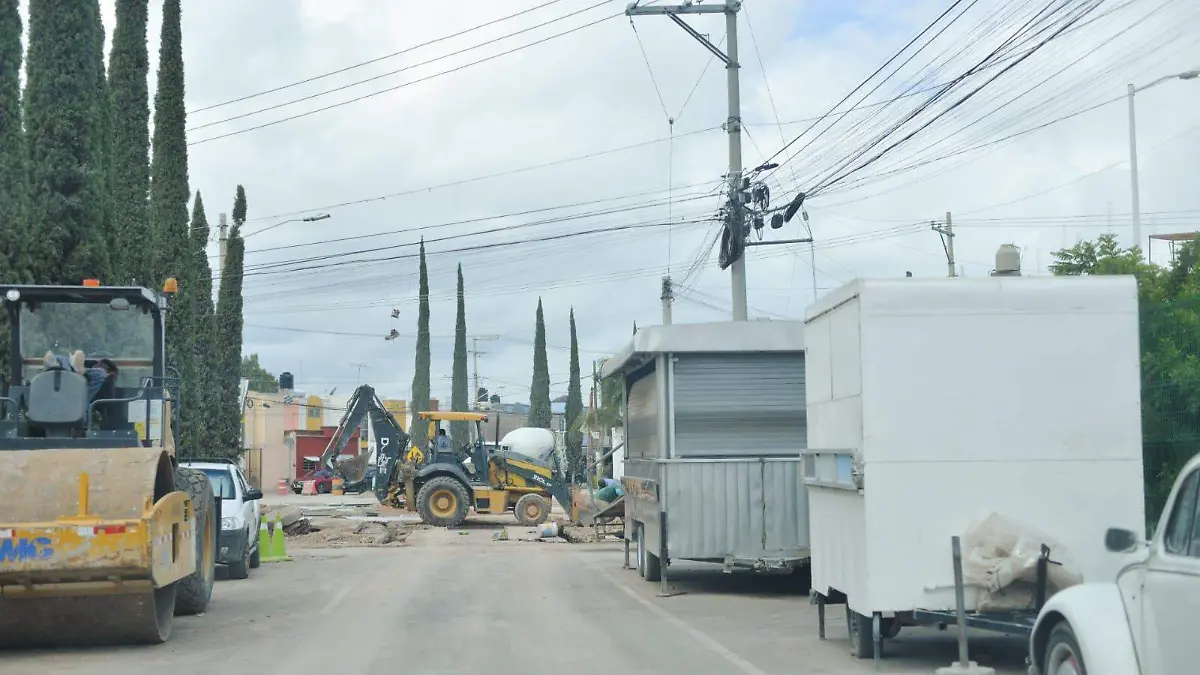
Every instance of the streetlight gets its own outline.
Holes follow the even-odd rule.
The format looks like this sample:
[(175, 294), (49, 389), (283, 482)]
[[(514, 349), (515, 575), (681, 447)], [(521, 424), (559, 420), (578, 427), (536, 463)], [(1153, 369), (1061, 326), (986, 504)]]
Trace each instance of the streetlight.
[(290, 219), (279, 222), (257, 231), (243, 235), (243, 239), (272, 229), (287, 223), (296, 222), (313, 222), (332, 218), (328, 213), (320, 213), (310, 216)]
[(1131, 176), (1132, 218), (1133, 238), (1136, 245), (1141, 246), (1138, 173), (1135, 120), (1135, 107), (1134, 98), (1136, 93), (1174, 79), (1189, 80), (1200, 77), (1200, 69), (1195, 69), (1174, 74), (1161, 77), (1141, 87), (1137, 87), (1132, 83), (1127, 85), (1127, 94), (1129, 117), (1129, 133)]

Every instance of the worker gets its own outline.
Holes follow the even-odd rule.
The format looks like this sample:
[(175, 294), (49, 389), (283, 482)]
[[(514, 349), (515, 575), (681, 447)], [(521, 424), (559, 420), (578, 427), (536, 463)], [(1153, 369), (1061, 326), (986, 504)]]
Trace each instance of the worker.
[(446, 430), (443, 428), (439, 428), (437, 432), (436, 441), (436, 448), (439, 452), (444, 451), (450, 451), (452, 448), (451, 442), (446, 434)]
[(88, 392), (89, 402), (94, 401), (104, 385), (115, 381), (118, 374), (115, 364), (108, 359), (100, 359), (95, 365), (85, 368), (83, 354), (79, 351), (74, 352), (69, 360), (67, 356), (55, 355), (52, 351), (48, 351), (44, 358), (43, 365), (46, 370), (60, 369), (81, 374), (86, 378), (88, 385)]

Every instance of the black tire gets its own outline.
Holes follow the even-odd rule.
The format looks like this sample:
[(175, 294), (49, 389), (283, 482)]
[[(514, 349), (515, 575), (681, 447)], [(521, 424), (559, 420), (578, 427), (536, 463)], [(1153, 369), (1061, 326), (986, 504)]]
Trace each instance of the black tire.
[(1080, 649), (1071, 627), (1066, 621), (1061, 621), (1051, 630), (1047, 641), (1042, 671), (1044, 673), (1056, 673), (1059, 665), (1068, 660), (1074, 661), (1075, 669), (1080, 675), (1086, 675), (1087, 669)]
[(437, 476), (423, 485), (417, 495), (417, 510), (423, 521), (430, 525), (441, 527), (455, 527), (464, 521), (468, 513), (470, 496), (466, 488), (458, 479), (448, 476)]
[(218, 544), (219, 524), (213, 516), (216, 509), (214, 494), (209, 480), (202, 471), (178, 467), (175, 472), (175, 486), (177, 490), (186, 492), (192, 501), (196, 527), (195, 545), (196, 569), (193, 574), (177, 581), (176, 615), (192, 615), (204, 612), (211, 598), (213, 584), (215, 577), (215, 564)]
[(327, 494), (331, 492), (331, 488), (329, 484), (324, 482), (318, 482), (316, 488), (316, 492), (319, 494)]
[(550, 508), (550, 502), (540, 495), (531, 493), (522, 496), (515, 504), (514, 513), (519, 524), (531, 527), (540, 525), (548, 519)]
[(231, 561), (228, 565), (229, 579), (240, 580), (248, 578), (251, 565), (250, 541), (248, 537), (243, 550), (241, 559), (237, 561)]
[(256, 569), (260, 567), (261, 563), (261, 553), (260, 548), (257, 543), (257, 532), (256, 532), (250, 536), (249, 545), (253, 545), (253, 551), (250, 556), (249, 563), (249, 567), (252, 569)]
[(849, 637), (851, 655), (859, 659), (872, 659), (874, 654), (872, 618), (853, 612), (847, 603), (846, 608), (846, 619)]

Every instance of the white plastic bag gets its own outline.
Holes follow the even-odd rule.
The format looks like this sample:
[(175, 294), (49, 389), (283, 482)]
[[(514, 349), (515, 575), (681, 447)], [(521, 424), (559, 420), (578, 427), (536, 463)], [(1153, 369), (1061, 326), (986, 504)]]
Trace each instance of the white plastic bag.
[(970, 526), (960, 541), (962, 546), (964, 584), (980, 589), (975, 605), (976, 611), (992, 611), (1035, 608), (1036, 602), (1037, 569), (1043, 543), (1049, 547), (1051, 560), (1058, 564), (1049, 564), (1047, 570), (1047, 597), (1068, 587), (1081, 583), (1082, 578), (1061, 545), (1037, 529), (996, 513), (991, 514)]

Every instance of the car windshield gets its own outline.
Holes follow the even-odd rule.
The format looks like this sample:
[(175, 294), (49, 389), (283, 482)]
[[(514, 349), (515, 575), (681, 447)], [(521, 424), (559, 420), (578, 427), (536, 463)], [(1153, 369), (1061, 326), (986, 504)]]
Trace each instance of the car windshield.
[(76, 350), (83, 352), (87, 360), (107, 358), (120, 362), (119, 387), (137, 387), (143, 377), (151, 376), (155, 328), (154, 317), (147, 308), (133, 306), (123, 310), (115, 310), (106, 303), (54, 303), (23, 304), (20, 314), (21, 340), (21, 355), (25, 360), (40, 359), (49, 351), (62, 356), (68, 356)]
[(216, 497), (223, 499), (234, 499), (236, 495), (233, 479), (229, 471), (220, 469), (204, 469), (203, 471), (208, 477), (211, 483)]

